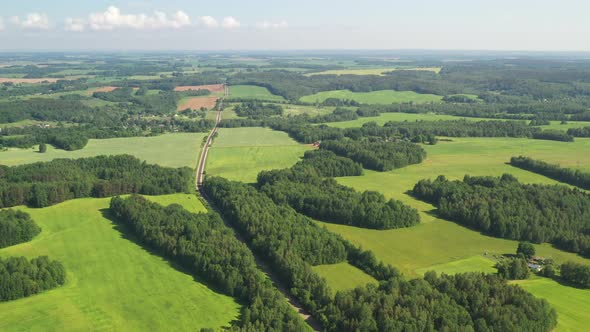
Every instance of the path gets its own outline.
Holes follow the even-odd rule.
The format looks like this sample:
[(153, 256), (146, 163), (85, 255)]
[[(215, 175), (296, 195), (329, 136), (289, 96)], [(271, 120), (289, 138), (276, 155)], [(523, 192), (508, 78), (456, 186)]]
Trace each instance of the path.
[[(252, 251), (259, 269), (263, 271), (269, 278), (275, 286), (284, 296), (295, 311), (306, 321), (313, 331), (321, 331), (321, 326), (317, 320), (304, 310), (295, 298), (290, 295), (287, 289), (280, 281), (267, 265)], [(208, 198), (206, 194), (202, 189), (203, 180), (208, 153), (212, 143), (214, 135), (217, 133), (219, 124), (221, 120), (224, 100), (229, 94), (229, 89), (226, 84), (224, 97), (222, 97), (217, 111), (215, 127), (211, 131), (209, 134), (201, 152), (197, 169), (196, 180), (196, 186), (203, 198), (208, 201), (209, 205), (215, 209), (213, 204)], [(247, 245), (247, 244), (237, 231), (234, 231), (236, 238)], [(226, 226), (233, 229), (233, 227), (224, 220)]]

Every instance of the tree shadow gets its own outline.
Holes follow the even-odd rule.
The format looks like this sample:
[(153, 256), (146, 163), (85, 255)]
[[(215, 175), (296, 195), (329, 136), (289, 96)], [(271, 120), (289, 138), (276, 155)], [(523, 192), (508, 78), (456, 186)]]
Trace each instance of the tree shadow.
[[(120, 233), (121, 238), (132, 242), (138, 245), (149, 254), (161, 258), (166, 262), (168, 266), (183, 274), (190, 275), (193, 279), (193, 281), (203, 284), (208, 288), (217, 293), (229, 296), (242, 306), (248, 305), (244, 303), (237, 298), (224, 292), (220, 287), (210, 282), (195, 274), (183, 266), (173, 258), (168, 256), (160, 250), (151, 246), (143, 241), (133, 233), (133, 231), (128, 227), (119, 222), (112, 214), (108, 208), (104, 208), (99, 210), (103, 218), (109, 220), (114, 229)], [(241, 314), (240, 310), (238, 317), (230, 322), (231, 325), (235, 325), (234, 323), (239, 322)]]

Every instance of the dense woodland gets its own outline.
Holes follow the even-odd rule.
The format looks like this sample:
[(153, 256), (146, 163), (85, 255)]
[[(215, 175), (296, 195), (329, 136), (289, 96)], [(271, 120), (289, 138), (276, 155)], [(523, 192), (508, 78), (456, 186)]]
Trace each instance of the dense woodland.
[(473, 177), (466, 175), (463, 181), (449, 181), (443, 175), (434, 180), (420, 180), (413, 189), (413, 194), (419, 198), (437, 206), (437, 212), (442, 216), (466, 226), (497, 237), (534, 242), (536, 243), (549, 242), (564, 250), (579, 253), (585, 256), (590, 256), (590, 195), (579, 190), (557, 185), (521, 184), (512, 175), (506, 174), (501, 177)]
[(45, 207), (71, 199), (85, 197), (107, 197), (120, 194), (137, 193), (153, 195), (169, 194), (179, 192), (192, 192), (193, 172), (190, 168), (180, 168), (176, 169), (147, 164), (132, 156), (126, 155), (118, 156), (104, 156), (76, 159), (58, 159), (48, 162), (42, 162), (10, 167), (0, 165), (0, 207), (8, 207), (20, 205), (28, 205), (34, 207)]
[(5, 209), (0, 211), (0, 248), (2, 248), (13, 245), (30, 241), (41, 232), (41, 228), (32, 220), (29, 214), (18, 210)]
[(563, 168), (556, 164), (551, 164), (538, 160), (522, 156), (517, 157), (512, 157), (510, 161), (510, 165), (533, 172), (546, 176), (555, 180), (567, 183), (578, 187), (584, 189), (590, 190), (590, 174), (581, 170), (568, 168)]
[(236, 239), (232, 231), (225, 226), (219, 216), (214, 212), (194, 214), (187, 211), (178, 205), (163, 207), (140, 196), (134, 195), (125, 199), (116, 197), (111, 200), (110, 211), (117, 222), (123, 225), (146, 245), (178, 263), (189, 271), (224, 293), (234, 297), (244, 304), (238, 321), (234, 327), (236, 330), (251, 331), (269, 330), (278, 331), (305, 331), (305, 324), (292, 309), (272, 284), (258, 269), (253, 256), (247, 247)]
[(18, 257), (0, 258), (0, 301), (8, 301), (30, 296), (56, 287), (64, 284), (66, 277), (65, 269), (60, 262), (49, 260), (47, 256), (43, 256), (29, 260), (24, 257)]
[(245, 102), (235, 106), (234, 109), (235, 113), (239, 116), (246, 117), (250, 119), (261, 119), (273, 116), (282, 116), (284, 111), (282, 106), (274, 104), (266, 103), (261, 103), (254, 101), (249, 102)]
[(561, 279), (576, 286), (584, 288), (590, 288), (590, 266), (582, 264), (571, 262), (567, 262), (560, 265)]

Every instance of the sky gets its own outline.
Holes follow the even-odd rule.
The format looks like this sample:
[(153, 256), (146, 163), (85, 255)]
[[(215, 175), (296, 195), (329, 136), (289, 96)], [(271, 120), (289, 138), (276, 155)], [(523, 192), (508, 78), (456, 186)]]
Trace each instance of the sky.
[(226, 0), (222, 1), (180, 0), (133, 0), (127, 1), (109, 0), (23, 0), (15, 1), (1, 0), (0, 5), (0, 51), (55, 50), (253, 50), (422, 49), (471, 50), (552, 51), (590, 51), (590, 0), (405, 0), (296, 0)]

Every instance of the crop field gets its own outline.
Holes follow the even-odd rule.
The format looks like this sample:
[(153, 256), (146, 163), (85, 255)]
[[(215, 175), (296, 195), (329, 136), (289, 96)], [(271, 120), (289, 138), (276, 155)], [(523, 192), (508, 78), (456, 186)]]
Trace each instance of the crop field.
[(102, 139), (91, 139), (86, 147), (80, 150), (68, 151), (56, 149), (49, 145), (46, 153), (39, 153), (37, 147), (30, 149), (10, 149), (6, 151), (0, 152), (0, 163), (8, 166), (51, 160), (58, 158), (78, 158), (105, 155), (130, 154), (148, 162), (170, 167), (178, 167), (187, 166), (192, 168), (196, 167), (198, 156), (205, 133), (175, 133), (151, 137), (137, 137)]
[(250, 85), (237, 85), (229, 87), (230, 91), (229, 98), (242, 98), (261, 99), (273, 101), (284, 101), (285, 99), (281, 96), (275, 95), (270, 92), (267, 88), (258, 86)]
[[(229, 297), (217, 293), (189, 275), (177, 269), (169, 262), (143, 248), (104, 215), (109, 203), (109, 198), (99, 199), (89, 198), (68, 201), (51, 207), (40, 209), (20, 208), (30, 214), (42, 229), (42, 233), (30, 242), (2, 249), (0, 256), (20, 256), (33, 257), (45, 255), (62, 262), (67, 272), (67, 280), (65, 285), (34, 296), (0, 304), (0, 331), (53, 331), (76, 330), (82, 331), (97, 330), (135, 331), (158, 330), (193, 331), (205, 327), (219, 328), (228, 324), (239, 315), (239, 304)], [(194, 204), (196, 196), (179, 194), (162, 198), (163, 205), (170, 202), (187, 203), (190, 210), (203, 209)], [(152, 200), (158, 201), (158, 197), (151, 197)]]
[(57, 82), (58, 78), (19, 78), (4, 77), (0, 78), (0, 83), (13, 83), (18, 84), (22, 83), (27, 84), (35, 84), (49, 82), (47, 83), (52, 83)]
[(314, 266), (312, 269), (327, 281), (333, 293), (339, 291), (351, 289), (358, 286), (363, 286), (369, 283), (377, 284), (377, 281), (372, 277), (361, 270), (353, 266), (346, 262), (343, 263)]
[(534, 277), (528, 280), (518, 281), (513, 282), (538, 297), (546, 299), (558, 313), (558, 323), (556, 331), (567, 332), (583, 331), (587, 330), (590, 319), (590, 311), (581, 308), (590, 308), (590, 290), (564, 286), (553, 280), (545, 278)]
[(219, 97), (211, 97), (205, 96), (207, 97), (190, 97), (184, 98), (178, 103), (177, 110), (184, 110), (188, 108), (190, 109), (197, 110), (201, 109), (203, 107), (209, 109), (214, 108)]
[(291, 139), (286, 133), (276, 131), (266, 128), (220, 128), (219, 134), (210, 150), (207, 161), (206, 174), (220, 176), (233, 180), (245, 182), (255, 182), (257, 174), (263, 170), (277, 169), (290, 167), (302, 157), (305, 151), (311, 149), (311, 146), (300, 144)]
[(441, 102), (442, 96), (430, 94), (421, 94), (411, 91), (406, 91), (384, 90), (369, 92), (352, 92), (348, 90), (334, 90), (332, 91), (326, 91), (306, 96), (300, 98), (300, 101), (309, 103), (322, 102), (329, 98), (334, 98), (344, 100), (353, 100), (365, 104), (381, 104), (404, 103), (412, 102), (417, 103)]
[(179, 86), (174, 89), (174, 91), (178, 91), (201, 90), (208, 90), (212, 93), (223, 93), (224, 91), (224, 85), (222, 84), (210, 84), (212, 85), (207, 85), (187, 86)]
[(442, 68), (440, 67), (394, 67), (390, 68), (358, 68), (330, 70), (323, 71), (306, 74), (306, 76), (325, 75), (377, 75), (381, 76), (385, 73), (400, 70), (430, 71), (438, 74)]

